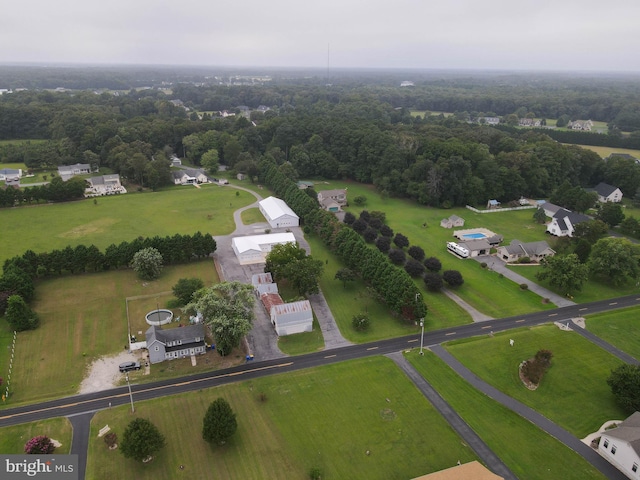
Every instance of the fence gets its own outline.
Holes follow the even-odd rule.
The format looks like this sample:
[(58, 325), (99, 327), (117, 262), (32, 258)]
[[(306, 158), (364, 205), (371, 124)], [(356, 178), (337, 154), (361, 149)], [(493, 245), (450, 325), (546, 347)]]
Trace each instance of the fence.
[(487, 213), (493, 213), (510, 211), (530, 209), (539, 208), (531, 205), (516, 207), (500, 208), (485, 210), (479, 210), (472, 206), (466, 205), (466, 208), (476, 213), (484, 214)]

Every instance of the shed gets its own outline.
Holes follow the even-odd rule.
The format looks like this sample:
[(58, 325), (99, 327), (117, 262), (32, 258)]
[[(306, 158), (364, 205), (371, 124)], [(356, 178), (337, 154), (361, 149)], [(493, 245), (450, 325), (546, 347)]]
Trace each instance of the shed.
[(311, 306), (308, 300), (295, 302), (278, 304), (271, 307), (270, 314), (272, 324), (275, 326), (276, 332), (279, 336), (283, 336), (293, 334), (305, 332), (311, 332), (313, 327), (313, 315)]

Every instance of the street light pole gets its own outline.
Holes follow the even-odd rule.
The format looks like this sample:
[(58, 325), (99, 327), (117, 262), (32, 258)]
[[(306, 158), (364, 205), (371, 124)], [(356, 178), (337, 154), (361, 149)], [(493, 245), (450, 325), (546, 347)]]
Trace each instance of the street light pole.
[(128, 371), (127, 373), (126, 371), (125, 376), (127, 383), (130, 397), (132, 413), (134, 413), (135, 412), (132, 394), (131, 387), (130, 385)]
[(424, 328), (424, 318), (420, 318), (421, 334), (420, 350), (419, 354), (422, 355), (423, 355), (423, 346)]

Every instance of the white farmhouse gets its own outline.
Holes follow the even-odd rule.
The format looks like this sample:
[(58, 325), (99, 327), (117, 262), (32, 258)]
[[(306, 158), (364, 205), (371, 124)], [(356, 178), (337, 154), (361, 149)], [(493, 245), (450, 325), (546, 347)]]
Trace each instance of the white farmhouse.
[(272, 196), (269, 197), (259, 202), (259, 209), (266, 219), (272, 228), (296, 227), (299, 226), (299, 218), (287, 204), (282, 200)]
[(290, 243), (296, 243), (295, 236), (290, 232), (277, 233), (232, 238), (232, 248), (241, 265), (260, 263), (264, 263), (267, 254), (270, 252), (274, 245)]
[(623, 195), (620, 189), (617, 187), (601, 182), (594, 189), (598, 196), (598, 201), (602, 203), (612, 202), (617, 203), (621, 202)]
[(625, 474), (628, 478), (635, 479), (640, 478), (640, 412), (636, 412), (622, 422), (615, 428), (602, 432), (598, 446), (598, 452), (613, 465)]
[(556, 236), (567, 236), (572, 237), (576, 225), (579, 223), (590, 220), (588, 216), (570, 211), (565, 209), (560, 209), (554, 214), (551, 222), (547, 226), (546, 232)]

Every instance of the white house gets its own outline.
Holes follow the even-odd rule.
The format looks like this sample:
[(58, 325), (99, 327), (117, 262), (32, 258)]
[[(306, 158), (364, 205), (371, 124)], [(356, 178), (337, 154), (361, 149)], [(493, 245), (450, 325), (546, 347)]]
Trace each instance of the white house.
[(279, 336), (283, 336), (293, 334), (312, 331), (313, 315), (311, 306), (308, 300), (295, 302), (278, 304), (271, 307), (270, 313), (271, 323), (275, 326), (276, 332)]
[(576, 225), (582, 222), (590, 220), (588, 216), (570, 211), (565, 209), (560, 209), (553, 217), (551, 221), (547, 226), (546, 232), (556, 236), (572, 236)]
[(89, 164), (82, 164), (78, 163), (73, 165), (63, 165), (58, 167), (58, 173), (65, 181), (72, 177), (76, 175), (80, 175), (87, 174), (91, 173), (91, 168)]
[(87, 179), (89, 186), (85, 191), (85, 196), (88, 197), (110, 195), (125, 193), (127, 193), (126, 188), (122, 186), (119, 174), (110, 174), (101, 176), (93, 177)]
[(266, 219), (272, 228), (296, 227), (299, 226), (299, 218), (287, 204), (282, 200), (272, 196), (265, 198), (259, 202), (259, 209)]
[(565, 210), (564, 208), (548, 202), (544, 202), (538, 207), (543, 209), (547, 217), (551, 217), (552, 218), (557, 212), (561, 210)]
[(612, 202), (616, 203), (621, 202), (623, 195), (620, 189), (614, 186), (601, 182), (594, 189), (598, 196), (598, 201), (602, 203)]
[(146, 344), (149, 354), (149, 359), (152, 364), (164, 361), (193, 355), (206, 353), (205, 334), (204, 324), (198, 322), (198, 324), (164, 330), (156, 326), (151, 326), (146, 332)]
[(0, 169), (0, 181), (12, 181), (19, 180), (22, 176), (22, 169), (14, 169), (7, 168), (3, 169)]
[(510, 245), (497, 247), (497, 257), (507, 262), (515, 262), (522, 258), (527, 257), (534, 262), (538, 262), (543, 258), (555, 255), (555, 251), (551, 249), (546, 241), (541, 241), (525, 243), (518, 240), (512, 240)]
[(180, 169), (182, 170), (173, 171), (172, 173), (174, 184), (179, 185), (199, 184), (204, 183), (209, 183), (210, 179), (203, 171), (194, 169)]
[(274, 245), (290, 243), (296, 243), (295, 236), (290, 232), (259, 235), (239, 237), (232, 238), (232, 247), (240, 264), (243, 265), (259, 263), (264, 263), (267, 254), (270, 252)]
[(460, 227), (464, 226), (464, 219), (456, 215), (452, 215), (449, 217), (444, 219), (440, 221), (440, 226), (444, 228), (449, 228)]
[(598, 452), (613, 465), (626, 475), (629, 479), (640, 479), (640, 412), (636, 412), (622, 422), (615, 428), (603, 431), (598, 446)]

